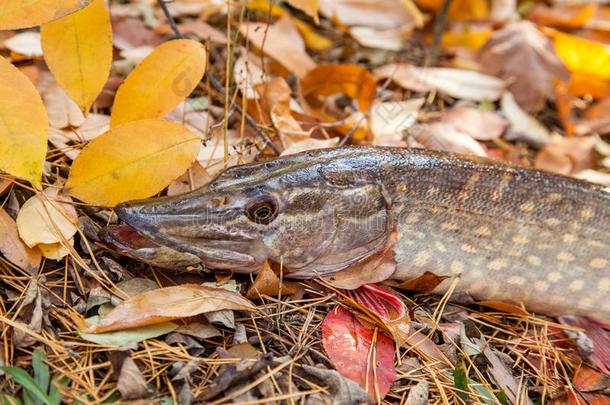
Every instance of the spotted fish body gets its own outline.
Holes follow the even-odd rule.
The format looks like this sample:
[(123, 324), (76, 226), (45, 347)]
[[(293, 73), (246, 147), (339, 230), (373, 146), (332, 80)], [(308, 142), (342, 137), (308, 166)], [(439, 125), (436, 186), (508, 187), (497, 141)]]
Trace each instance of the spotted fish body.
[[(345, 147), (306, 152), (263, 163), (235, 167), (227, 170), (206, 187), (183, 196), (130, 203), (117, 208), (117, 213), (130, 225), (159, 244), (199, 257), (207, 267), (253, 270), (268, 258), (282, 264), (287, 270), (287, 276), (305, 278), (332, 274), (385, 249), (391, 249), (397, 267), (391, 278), (401, 280), (415, 279), (427, 272), (449, 277), (435, 291), (442, 292), (457, 279), (455, 291), (470, 293), (475, 299), (505, 301), (524, 305), (530, 310), (551, 315), (570, 314), (587, 316), (610, 325), (610, 194), (601, 187), (575, 179), (530, 169), (511, 166), (492, 161), (418, 149), (371, 147)], [(273, 213), (266, 221), (253, 220), (252, 206), (258, 209), (262, 200)]]

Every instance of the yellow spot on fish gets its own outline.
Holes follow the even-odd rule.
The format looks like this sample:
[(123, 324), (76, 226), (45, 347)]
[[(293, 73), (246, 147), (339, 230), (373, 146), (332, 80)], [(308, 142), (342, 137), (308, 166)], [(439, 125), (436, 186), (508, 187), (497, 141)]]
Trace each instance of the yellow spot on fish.
[(535, 206), (533, 202), (529, 201), (528, 202), (522, 203), (519, 207), (520, 210), (524, 212), (531, 212), (534, 210)]
[(576, 236), (572, 234), (564, 234), (562, 238), (563, 242), (568, 243), (572, 243), (576, 241)]
[(506, 259), (496, 259), (491, 261), (488, 265), (488, 269), (493, 271), (497, 271), (507, 267), (508, 263)]
[(419, 222), (420, 217), (419, 214), (415, 213), (411, 213), (405, 218), (405, 222), (409, 224), (413, 224)]
[(456, 274), (460, 274), (462, 273), (464, 269), (464, 264), (460, 261), (456, 261), (455, 259), (450, 265), (450, 269), (451, 273)]
[(602, 258), (595, 258), (589, 262), (589, 266), (596, 269), (603, 269), (607, 264), (607, 260)]
[(579, 291), (583, 289), (584, 285), (584, 281), (579, 279), (578, 280), (574, 280), (574, 281), (570, 283), (569, 288), (572, 291)]
[(526, 236), (519, 234), (517, 234), (512, 237), (513, 242), (520, 244), (524, 244), (528, 242), (529, 240)]
[(584, 208), (579, 211), (580, 216), (585, 219), (588, 219), (593, 217), (594, 215), (594, 211), (589, 208)]
[(396, 191), (399, 192), (405, 192), (407, 188), (406, 185), (407, 184), (401, 183), (396, 186)]
[(599, 289), (602, 291), (610, 291), (610, 278), (605, 278), (601, 280), (599, 284)]
[(534, 289), (538, 292), (544, 292), (548, 290), (549, 286), (547, 282), (543, 281), (538, 281), (534, 283)]
[(441, 252), (446, 252), (447, 250), (446, 246), (441, 242), (440, 241), (436, 241), (435, 244), (436, 249)]
[(549, 218), (545, 221), (547, 225), (551, 226), (555, 226), (561, 223), (561, 221), (556, 218)]
[(557, 282), (562, 279), (563, 276), (560, 273), (556, 272), (552, 272), (548, 274), (547, 278), (550, 282), (554, 283)]
[(457, 224), (449, 222), (441, 224), (441, 228), (444, 230), (455, 230), (459, 229), (459, 226)]
[(542, 264), (542, 260), (539, 257), (531, 255), (527, 257), (528, 264), (529, 263), (535, 266), (539, 266)]
[(509, 173), (504, 173), (501, 178), (501, 180), (499, 186), (495, 189), (494, 190), (492, 194), (492, 200), (495, 201), (499, 200), (503, 195), (505, 191), (508, 187), (510, 182), (512, 179), (512, 175), (508, 174)]
[(473, 246), (469, 244), (465, 243), (466, 244), (462, 244), (461, 249), (466, 252), (471, 253), (476, 253), (477, 251), (477, 249)]
[(508, 283), (514, 285), (521, 285), (525, 284), (526, 280), (524, 277), (518, 276), (512, 276), (507, 279)]
[(474, 173), (468, 180), (461, 191), (458, 194), (458, 198), (459, 200), (463, 200), (467, 198), (470, 194), (471, 190), (473, 189), (480, 178), (480, 174), (478, 173)]
[(425, 266), (428, 262), (431, 256), (429, 251), (424, 251), (420, 252), (415, 256), (414, 263), (415, 266), (420, 267)]
[(438, 187), (432, 186), (428, 188), (427, 193), (428, 195), (432, 196), (438, 194), (439, 190)]
[(482, 236), (490, 236), (491, 234), (491, 232), (489, 228), (485, 226), (481, 226), (475, 229), (475, 233)]
[(557, 193), (552, 193), (548, 194), (547, 198), (546, 198), (548, 202), (555, 202), (559, 201), (563, 198), (561, 194)]
[(593, 301), (589, 298), (581, 298), (583, 299), (579, 300), (578, 304), (577, 304), (579, 308), (584, 309), (590, 309), (593, 305)]
[(575, 256), (572, 253), (563, 251), (559, 253), (556, 258), (560, 261), (563, 262), (570, 262), (575, 260)]

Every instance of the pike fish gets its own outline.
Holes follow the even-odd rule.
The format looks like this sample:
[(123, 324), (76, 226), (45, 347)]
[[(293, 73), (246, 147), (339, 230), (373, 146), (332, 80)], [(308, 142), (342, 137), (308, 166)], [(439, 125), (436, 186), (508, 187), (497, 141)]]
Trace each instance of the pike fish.
[(116, 214), (127, 224), (110, 227), (105, 231), (104, 240), (123, 253), (162, 267), (173, 268), (198, 265), (211, 269), (226, 269), (247, 273), (258, 271), (267, 259), (280, 264), (286, 277), (305, 279), (331, 275), (356, 265), (381, 252), (391, 255), (396, 267), (387, 278), (401, 281), (415, 279), (427, 273), (446, 278), (433, 292), (443, 293), (450, 286), (477, 299), (523, 304), (528, 310), (549, 315), (579, 315), (610, 324), (610, 193), (603, 187), (567, 177), (483, 159), (418, 149), (377, 147), (341, 147), (304, 152), (264, 162), (231, 167), (223, 172), (207, 185), (184, 195), (129, 202), (116, 206)]

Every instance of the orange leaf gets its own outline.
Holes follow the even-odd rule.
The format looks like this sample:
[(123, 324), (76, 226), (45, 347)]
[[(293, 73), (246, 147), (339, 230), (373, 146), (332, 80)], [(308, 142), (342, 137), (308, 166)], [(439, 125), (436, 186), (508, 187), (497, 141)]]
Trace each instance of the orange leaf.
[(538, 2), (526, 17), (540, 25), (557, 27), (567, 29), (574, 29), (582, 27), (594, 14), (598, 8), (598, 4), (555, 4), (552, 8)]
[(275, 274), (267, 262), (266, 261), (263, 267), (256, 276), (256, 278), (246, 293), (246, 297), (250, 299), (255, 299), (260, 298), (261, 295), (265, 295), (273, 297), (277, 297), (279, 295), (290, 295), (295, 294), (298, 290), (295, 283), (283, 281)]
[(40, 264), (42, 257), (39, 251), (29, 247), (20, 239), (15, 221), (8, 215), (4, 209), (0, 208), (0, 251), (6, 258), (19, 267), (29, 272), (35, 271)]
[(371, 397), (379, 401), (386, 395), (396, 375), (396, 370), (394, 364), (394, 345), (391, 339), (376, 330), (365, 326), (347, 310), (338, 306), (327, 315), (322, 324), (322, 336), (324, 348), (331, 362), (339, 373), (357, 383), (368, 392)]
[(427, 292), (431, 291), (439, 285), (444, 279), (448, 278), (448, 276), (437, 276), (436, 274), (426, 271), (425, 273), (415, 279), (408, 280), (403, 282), (396, 286), (396, 288), (419, 292)]
[(133, 328), (163, 322), (174, 319), (189, 317), (213, 311), (226, 310), (239, 310), (252, 311), (256, 308), (247, 300), (240, 295), (222, 288), (210, 288), (192, 284), (186, 284), (178, 286), (162, 288), (142, 293), (128, 299), (117, 306), (98, 323), (90, 328), (87, 332), (99, 333)]

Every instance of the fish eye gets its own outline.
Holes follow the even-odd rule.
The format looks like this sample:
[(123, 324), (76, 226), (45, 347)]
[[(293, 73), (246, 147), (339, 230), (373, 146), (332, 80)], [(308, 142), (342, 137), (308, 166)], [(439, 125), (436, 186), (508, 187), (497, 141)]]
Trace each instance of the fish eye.
[(278, 208), (274, 200), (268, 199), (263, 200), (255, 202), (246, 209), (246, 216), (252, 221), (258, 224), (266, 225), (273, 221), (277, 216), (278, 212)]

